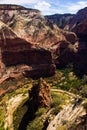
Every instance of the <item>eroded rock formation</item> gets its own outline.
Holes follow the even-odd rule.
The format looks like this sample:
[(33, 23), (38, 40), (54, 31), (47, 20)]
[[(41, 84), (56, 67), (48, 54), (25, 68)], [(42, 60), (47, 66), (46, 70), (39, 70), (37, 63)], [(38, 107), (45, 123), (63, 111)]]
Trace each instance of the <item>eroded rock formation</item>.
[[(27, 71), (27, 75), (29, 72), (29, 76), (42, 76), (47, 75), (49, 76), (54, 74), (55, 72), (55, 66), (53, 62), (52, 56), (50, 51), (40, 48), (36, 48), (29, 42), (25, 41), (25, 40), (18, 37), (8, 26), (1, 22), (0, 23), (0, 63), (1, 73), (5, 71), (6, 71), (6, 67), (9, 66), (25, 65), (29, 67), (24, 67), (24, 70), (23, 67), (17, 67), (17, 69), (9, 69), (9, 73), (10, 77), (12, 74), (10, 73), (14, 72), (19, 73), (24, 73), (26, 76), (26, 72), (24, 71)], [(15, 68), (14, 66), (13, 68)]]
[[(50, 49), (50, 50), (55, 48), (55, 44), (59, 46), (60, 41), (65, 41), (67, 42), (68, 40), (67, 40), (65, 35), (63, 33), (56, 25), (45, 19), (45, 17), (41, 15), (41, 12), (37, 10), (29, 9), (19, 6), (13, 5), (12, 5), (2, 5), (1, 7), (0, 5), (1, 14), (0, 19), (5, 23), (19, 36), (23, 38), (29, 42), (30, 42), (35, 45), (40, 47), (40, 46), (46, 49)], [(5, 19), (3, 18), (4, 16), (5, 10), (7, 14), (5, 17)], [(72, 45), (72, 39), (71, 41), (70, 39), (69, 42), (71, 42)], [(73, 39), (73, 41), (75, 41), (76, 37), (75, 39)], [(5, 21), (10, 21), (8, 22)], [(71, 35), (73, 35), (72, 33)], [(54, 45), (54, 48), (53, 47)]]
[(82, 9), (77, 12), (76, 14), (69, 23), (69, 26), (70, 30), (73, 30), (73, 28), (78, 26), (79, 24), (84, 22), (87, 18), (87, 7), (86, 7)]
[[(60, 25), (61, 22), (61, 26), (62, 27), (66, 30), (73, 31), (77, 35), (79, 40), (79, 44), (77, 48), (79, 49), (77, 49), (78, 51), (79, 52), (74, 55), (74, 58), (73, 57), (71, 53), (67, 54), (65, 52), (66, 57), (67, 58), (64, 58), (65, 56), (61, 56), (57, 62), (61, 62), (60, 61), (64, 64), (65, 64), (63, 60), (64, 59), (66, 59), (65, 61), (66, 63), (67, 59), (73, 59), (72, 61), (76, 61), (74, 62), (75, 64), (75, 70), (78, 71), (78, 75), (80, 73), (84, 73), (82, 74), (86, 73), (87, 75), (87, 67), (86, 69), (87, 63), (87, 7), (84, 8), (80, 10), (74, 15), (72, 15), (70, 19), (68, 19), (67, 19), (67, 22), (65, 24), (63, 23), (62, 22), (63, 19), (65, 22), (68, 17), (68, 16), (65, 18), (63, 17), (64, 15), (61, 16), (60, 14), (61, 17), (58, 16), (58, 20), (59, 19), (62, 21), (59, 23), (57, 22), (57, 25)], [(52, 21), (57, 21), (57, 17), (57, 15), (53, 15), (55, 16), (48, 16), (48, 20), (49, 19)], [(73, 34), (71, 38), (71, 36), (70, 33), (66, 36), (67, 37), (65, 38), (69, 41), (69, 39), (66, 38), (68, 38), (70, 38), (71, 41), (75, 39)], [(77, 44), (76, 45), (77, 47)]]
[[(65, 58), (70, 57), (71, 60), (72, 58), (74, 53), (76, 53), (78, 49), (77, 44), (77, 38), (75, 34), (73, 33), (66, 32), (62, 30), (61, 30), (54, 24), (53, 24), (47, 20), (46, 20), (44, 16), (42, 16), (40, 11), (31, 9), (28, 9), (21, 6), (13, 5), (0, 5), (0, 20), (1, 20), (6, 24), (2, 24), (2, 21), (1, 24), (0, 34), (1, 44), (0, 42), (1, 50), (1, 54), (2, 60), (1, 60), (3, 65), (8, 66), (20, 64), (24, 64), (30, 66), (30, 69), (26, 70), (26, 74), (22, 71), (24, 74), (25, 75), (32, 75), (32, 77), (37, 75), (40, 76), (49, 76), (54, 74), (55, 72), (55, 68), (54, 63), (61, 67), (61, 64), (66, 64), (69, 62), (69, 58), (67, 59)], [(62, 59), (66, 59), (66, 63), (65, 60)], [(63, 56), (63, 57), (61, 56), (62, 54)], [(67, 57), (65, 56), (68, 55)], [(71, 51), (71, 55), (70, 53)]]
[(87, 66), (86, 68), (87, 64), (87, 7), (83, 9), (82, 9), (77, 12), (76, 16), (74, 16), (69, 26), (70, 26), (70, 29), (76, 33), (79, 39), (79, 43), (78, 52), (76, 56), (76, 62), (75, 67), (77, 71), (78, 69), (78, 73), (85, 74), (87, 74)]
[[(53, 14), (55, 15), (51, 15), (45, 16), (45, 17), (50, 20), (54, 23), (59, 27), (63, 29), (64, 29), (65, 26), (68, 25), (72, 18), (73, 18), (74, 14)], [(68, 29), (68, 28), (67, 27), (67, 29)]]
[(41, 78), (40, 77), (38, 84), (35, 84), (31, 89), (29, 92), (29, 97), (31, 101), (32, 99), (32, 103), (34, 105), (30, 107), (34, 108), (45, 107), (50, 107), (52, 102), (51, 94), (50, 91), (50, 87), (46, 82), (46, 81)]

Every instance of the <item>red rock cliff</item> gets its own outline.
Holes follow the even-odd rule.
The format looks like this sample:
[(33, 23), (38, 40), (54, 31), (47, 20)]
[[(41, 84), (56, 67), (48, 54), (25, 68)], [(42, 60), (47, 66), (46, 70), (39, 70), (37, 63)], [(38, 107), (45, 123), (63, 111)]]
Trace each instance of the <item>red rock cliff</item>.
[[(1, 5), (0, 12), (0, 19), (9, 26), (9, 27), (20, 39), (24, 39), (24, 41), (26, 41), (30, 43), (36, 48), (42, 48), (46, 50), (49, 50), (53, 55), (54, 61), (59, 65), (61, 65), (61, 59), (59, 62), (59, 59), (56, 57), (62, 57), (59, 55), (64, 54), (63, 59), (64, 59), (68, 58), (66, 56), (67, 54), (69, 55), (70, 52), (74, 53), (78, 50), (76, 46), (75, 46), (77, 39), (76, 35), (73, 33), (65, 32), (59, 29), (56, 25), (51, 23), (45, 19), (45, 17), (41, 15), (41, 12), (37, 10), (29, 9), (20, 6), (10, 5)], [(73, 56), (72, 53), (70, 59), (72, 59)], [(5, 53), (5, 56), (7, 52), (6, 51), (3, 55), (3, 58)], [(66, 53), (65, 49), (66, 50), (69, 52), (69, 53)], [(27, 55), (27, 51), (26, 54), (24, 53), (22, 54), (26, 55)], [(12, 54), (16, 57), (18, 56), (16, 55)], [(63, 61), (65, 65), (65, 60), (64, 61), (62, 60)], [(14, 59), (15, 63), (17, 62)], [(69, 61), (69, 59), (66, 60), (67, 61)], [(20, 54), (21, 53), (17, 54), (20, 55)], [(61, 51), (60, 49), (61, 47)], [(66, 63), (67, 65), (67, 62)]]
[[(30, 68), (26, 69), (27, 73), (27, 76), (29, 73), (29, 76), (37, 76), (37, 72), (39, 77), (40, 76), (53, 75), (55, 72), (55, 66), (54, 66), (52, 57), (51, 52), (44, 49), (38, 48), (33, 47), (30, 43), (18, 37), (9, 27), (4, 24), (5, 23), (0, 22), (0, 51), (1, 49), (0, 54), (0, 62), (1, 68), (5, 69), (5, 66), (19, 65), (23, 64), (28, 66), (32, 66)], [(22, 71), (21, 69), (20, 71)]]

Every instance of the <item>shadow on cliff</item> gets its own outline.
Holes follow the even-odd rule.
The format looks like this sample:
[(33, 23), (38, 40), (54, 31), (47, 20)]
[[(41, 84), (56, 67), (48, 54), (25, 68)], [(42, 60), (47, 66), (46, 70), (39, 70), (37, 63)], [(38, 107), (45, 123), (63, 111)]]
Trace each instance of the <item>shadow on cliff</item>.
[(24, 106), (25, 104), (28, 108), (27, 112), (25, 113), (20, 123), (18, 130), (26, 130), (29, 123), (30, 122), (35, 118), (35, 112), (36, 112), (38, 108), (33, 102), (31, 98), (30, 100), (25, 103)]
[(67, 53), (65, 53), (59, 57), (58, 58), (56, 63), (58, 63), (56, 65), (58, 69), (62, 69), (67, 68), (68, 65), (72, 65), (73, 66), (73, 70), (76, 75), (81, 78), (85, 75), (87, 75), (87, 38), (83, 37), (82, 36), (79, 40), (78, 52), (76, 53), (71, 52)]
[[(29, 100), (30, 101), (26, 102), (25, 106), (26, 104), (28, 105), (28, 109), (26, 113), (24, 115), (19, 126), (18, 130), (26, 130), (27, 126), (29, 126), (29, 123), (36, 117), (35, 113), (36, 115), (36, 112), (38, 109), (43, 107), (44, 108), (50, 108), (51, 104), (52, 104), (52, 100), (51, 95), (50, 87), (46, 82), (46, 81), (41, 78), (38, 80), (38, 83), (33, 85), (34, 86), (30, 89), (32, 90), (29, 90)], [(45, 129), (47, 126), (47, 121), (45, 121), (44, 125), (43, 130), (45, 130)]]
[(75, 73), (78, 77), (84, 77), (82, 76), (87, 75), (87, 38), (85, 37), (81, 37), (80, 35), (79, 44), (78, 52), (75, 56), (75, 61), (73, 65), (75, 66), (73, 68)]
[(2, 61), (5, 65), (6, 67), (9, 66), (14, 66), (18, 64), (22, 64), (30, 62), (29, 61), (27, 57), (28, 51), (32, 49), (32, 47), (31, 43), (28, 42), (23, 39), (16, 37), (12, 38), (14, 39), (10, 39), (6, 38), (6, 43), (4, 44), (2, 43), (0, 44), (1, 48)]

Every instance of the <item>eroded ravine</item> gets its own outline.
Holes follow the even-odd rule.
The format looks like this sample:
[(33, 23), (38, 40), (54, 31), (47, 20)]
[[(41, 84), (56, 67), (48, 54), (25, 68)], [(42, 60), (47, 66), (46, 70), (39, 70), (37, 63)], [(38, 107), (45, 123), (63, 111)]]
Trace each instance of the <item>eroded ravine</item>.
[(28, 93), (25, 94), (18, 94), (18, 95), (13, 97), (6, 102), (7, 107), (7, 111), (5, 119), (5, 125), (4, 126), (5, 130), (7, 130), (8, 127), (10, 130), (14, 130), (13, 125), (13, 114), (14, 112), (17, 108), (24, 100), (28, 98)]
[[(58, 126), (64, 125), (63, 124), (64, 120), (65, 121), (72, 124), (78, 116), (82, 116), (80, 115), (84, 114), (84, 110), (82, 104), (82, 102), (81, 102), (78, 104), (79, 99), (76, 104), (69, 103), (66, 107), (66, 104), (61, 112), (60, 110), (60, 114), (59, 112), (55, 117), (49, 124), (47, 128), (47, 130), (56, 130)], [(27, 93), (25, 94), (19, 94), (13, 97), (6, 102), (7, 110), (6, 116), (5, 119), (5, 124), (4, 126), (5, 130), (8, 128), (11, 130), (14, 130), (13, 125), (13, 114), (22, 102), (28, 98), (28, 94)], [(64, 94), (64, 93), (68, 95), (71, 99), (75, 99), (76, 95), (72, 94), (73, 93), (69, 93), (67, 92), (62, 90), (52, 89), (53, 92), (60, 93)]]
[(73, 124), (77, 117), (81, 116), (85, 114), (85, 112), (83, 108), (82, 103), (78, 104), (79, 103), (75, 104), (70, 104), (65, 107), (62, 111), (55, 116), (54, 120), (51, 121), (47, 128), (47, 130), (57, 130), (57, 129), (61, 127), (59, 126), (62, 126), (66, 124), (68, 128), (71, 124)]

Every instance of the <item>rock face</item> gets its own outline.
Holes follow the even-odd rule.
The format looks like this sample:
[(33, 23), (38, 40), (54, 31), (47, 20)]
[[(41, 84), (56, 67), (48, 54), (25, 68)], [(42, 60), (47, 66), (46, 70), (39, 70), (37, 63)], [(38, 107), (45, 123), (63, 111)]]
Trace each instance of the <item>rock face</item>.
[[(55, 68), (53, 61), (59, 66), (61, 66), (61, 64), (65, 64), (65, 60), (63, 60), (64, 59), (67, 58), (65, 54), (67, 54), (71, 57), (69, 58), (72, 59), (74, 53), (78, 50), (76, 46), (77, 40), (76, 34), (67, 32), (61, 30), (54, 24), (45, 19), (45, 17), (41, 15), (41, 12), (37, 10), (29, 9), (25, 8), (21, 6), (13, 5), (0, 5), (0, 20), (4, 22), (3, 26), (1, 23), (0, 35), (1, 43), (0, 42), (1, 50), (1, 57), (2, 61), (1, 65), (10, 66), (12, 65), (23, 64), (30, 66), (31, 69), (26, 70), (26, 75), (31, 75), (31, 72), (34, 76), (37, 75), (41, 76), (44, 75), (46, 76), (54, 74)], [(69, 59), (68, 59), (66, 61), (66, 65), (69, 61)], [(63, 57), (60, 56), (62, 55), (60, 54), (64, 54)], [(71, 55), (68, 54), (72, 51)], [(41, 70), (43, 67), (43, 71)], [(60, 60), (58, 57), (60, 57)], [(25, 71), (24, 74), (25, 76)], [(3, 27), (4, 25), (4, 29)], [(32, 72), (33, 70), (33, 74)]]
[[(53, 45), (57, 44), (61, 41), (67, 41), (64, 35), (58, 27), (54, 24), (53, 24), (47, 20), (46, 20), (44, 16), (42, 16), (40, 11), (31, 9), (28, 9), (20, 6), (12, 5), (4, 5), (0, 6), (1, 13), (0, 18), (3, 22), (7, 24), (17, 35), (23, 38), (29, 42), (30, 41), (34, 44), (38, 45), (36, 46), (41, 46), (45, 48), (52, 48), (53, 46)], [(3, 18), (5, 14), (4, 14), (5, 12), (6, 10), (6, 14), (5, 19)]]
[[(18, 37), (9, 27), (4, 24), (5, 23), (0, 22), (0, 65), (1, 70), (0, 72), (6, 71), (5, 68), (5, 67), (10, 66), (21, 65), (19, 64), (30, 66), (26, 69), (25, 69), (29, 75), (30, 76), (43, 76), (47, 74), (49, 76), (54, 74), (55, 72), (55, 65), (53, 63), (51, 52), (40, 48), (39, 49), (32, 47), (32, 44)], [(18, 72), (18, 71), (23, 73), (23, 68), (22, 67), (18, 69), (17, 74)], [(10, 70), (10, 74), (11, 73), (15, 70)], [(26, 76), (26, 72), (24, 72), (24, 73)]]
[[(59, 59), (57, 59), (57, 62), (61, 62), (64, 66), (65, 62), (66, 64), (67, 58), (69, 62), (72, 58), (72, 61), (75, 61), (75, 68), (76, 72), (78, 69), (78, 73), (84, 73), (82, 74), (86, 73), (87, 75), (87, 67), (86, 69), (87, 63), (87, 7), (84, 7), (86, 8), (80, 10), (74, 15), (72, 15), (70, 19), (66, 19), (68, 20), (67, 23), (63, 24), (62, 19), (61, 22), (61, 26), (59, 27), (63, 27), (66, 30), (72, 31), (78, 36), (79, 40), (79, 45), (75, 44), (73, 45), (77, 46), (78, 49), (77, 48), (78, 52), (76, 55), (75, 52), (73, 57), (72, 55), (69, 51), (63, 55), (64, 54), (60, 55)], [(49, 19), (54, 22), (55, 21), (57, 21), (57, 19), (56, 15), (52, 16), (48, 16), (48, 20)], [(74, 34), (73, 36), (72, 34), (72, 39), (70, 33), (66, 36), (65, 34), (66, 38), (68, 41), (69, 41), (69, 39), (68, 40), (69, 37), (71, 42), (71, 38), (72, 40), (72, 42), (74, 38), (75, 39), (74, 37), (73, 39)], [(66, 59), (65, 61), (62, 59)], [(59, 24), (60, 23), (56, 24), (59, 25)]]
[(87, 7), (84, 8), (80, 10), (75, 14), (56, 14), (48, 16), (44, 16), (53, 23), (56, 23), (57, 26), (63, 29), (68, 30), (74, 31), (77, 35), (78, 31), (81, 32), (83, 32), (83, 29), (85, 31), (87, 30), (83, 27), (83, 23), (86, 24), (87, 22)]
[(75, 31), (79, 38), (82, 38), (86, 40), (87, 34), (87, 19), (84, 20), (86, 21), (81, 22), (83, 23), (78, 24), (76, 28), (75, 27)]
[(32, 18), (32, 17), (37, 15), (38, 13), (38, 16), (41, 14), (39, 10), (34, 10), (36, 9), (32, 10), (34, 9), (29, 9), (22, 6), (16, 5), (12, 5), (6, 4), (8, 5), (4, 4), (0, 4), (0, 18), (4, 23), (9, 24), (9, 22), (11, 22), (15, 15), (20, 15), (26, 18)]
[(82, 9), (77, 12), (76, 14), (69, 23), (69, 26), (70, 30), (74, 30), (72, 29), (76, 27), (74, 26), (78, 26), (81, 22), (82, 24), (86, 19), (87, 21), (87, 7), (86, 7)]
[(70, 30), (74, 31), (77, 35), (79, 39), (79, 43), (78, 52), (76, 58), (76, 66), (75, 64), (76, 70), (79, 70), (79, 73), (86, 74), (87, 74), (87, 67), (86, 69), (87, 63), (87, 7), (83, 9), (82, 9), (79, 11), (77, 13), (72, 19), (72, 20), (69, 25), (70, 26)]
[(50, 107), (52, 102), (52, 100), (50, 92), (50, 86), (45, 82), (47, 81), (44, 81), (41, 77), (38, 83), (39, 84), (34, 85), (29, 92), (29, 98), (33, 101), (31, 101), (33, 105), (34, 106), (30, 106), (33, 108), (46, 107)]
[[(63, 29), (64, 29), (65, 26), (68, 25), (72, 18), (73, 18), (74, 14), (55, 14), (53, 15), (45, 16), (46, 18), (54, 23), (59, 27)], [(67, 29), (68, 29), (68, 28), (67, 27)]]

